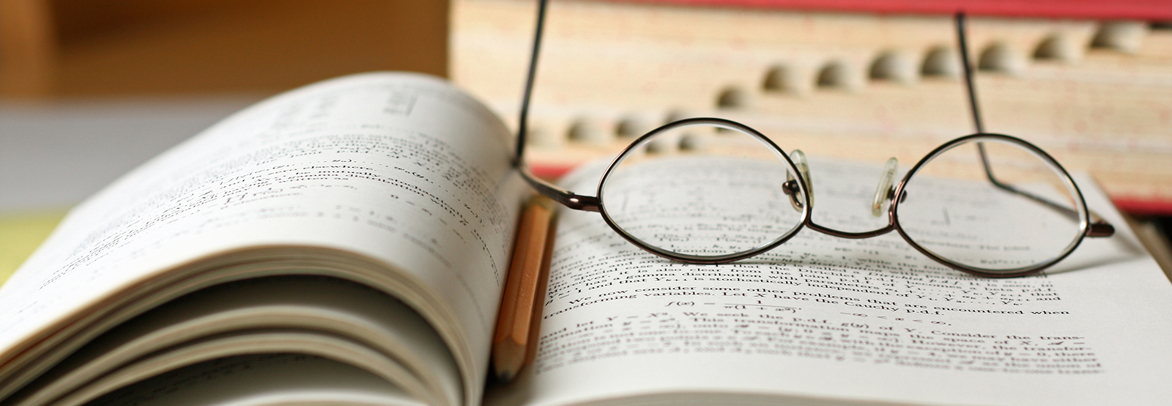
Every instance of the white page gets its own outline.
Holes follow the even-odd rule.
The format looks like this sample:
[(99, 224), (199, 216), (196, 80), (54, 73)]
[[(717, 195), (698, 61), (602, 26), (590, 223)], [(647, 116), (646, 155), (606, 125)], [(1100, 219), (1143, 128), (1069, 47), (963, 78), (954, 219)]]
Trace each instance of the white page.
[[(762, 256), (730, 264), (711, 266), (686, 265), (661, 259), (634, 247), (605, 225), (598, 213), (562, 211), (536, 360), (517, 384), (493, 394), (494, 403), (540, 405), (627, 398), (668, 403), (708, 402), (731, 393), (749, 394), (743, 401), (777, 402), (771, 395), (809, 402), (827, 401), (962, 404), (1150, 404), (1168, 400), (1172, 355), (1166, 342), (1172, 334), (1172, 321), (1164, 314), (1172, 305), (1172, 289), (1154, 262), (1142, 251), (1102, 193), (1085, 179), (1089, 204), (1120, 228), (1115, 238), (1086, 240), (1072, 256), (1041, 276), (1010, 279), (980, 279), (943, 267), (915, 251), (894, 233), (867, 240), (845, 240), (803, 229), (795, 239)], [(596, 187), (600, 166), (579, 172), (566, 182), (572, 191), (588, 191)], [(672, 177), (705, 176), (708, 169), (698, 165), (675, 168)], [(815, 205), (833, 204), (835, 197), (822, 194)]]
[[(284, 276), (248, 280), (214, 286), (169, 302), (110, 330), (56, 366), (6, 402), (16, 405), (31, 405), (60, 396), (152, 353), (173, 351), (194, 341), (214, 339), (239, 330), (274, 329), (311, 331), (345, 337), (379, 352), (383, 357), (401, 364), (416, 378), (414, 386), (400, 383), (399, 387), (412, 394), (426, 388), (433, 403), (458, 404), (461, 397), (460, 378), (454, 362), (441, 340), (425, 321), (399, 301), (366, 286), (325, 277)], [(176, 362), (185, 365), (192, 361), (179, 358)]]
[(219, 359), (252, 354), (303, 354), (328, 358), (364, 370), (381, 378), (419, 401), (429, 404), (439, 404), (438, 400), (428, 396), (402, 366), (365, 346), (343, 337), (319, 332), (278, 329), (258, 329), (254, 330), (241, 330), (211, 339), (199, 340), (162, 352), (146, 356), (88, 383), (49, 403), (58, 406), (79, 406), (106, 394), (179, 368)]
[(166, 405), (171, 406), (216, 404), (241, 406), (315, 404), (394, 405), (423, 405), (379, 377), (355, 367), (314, 356), (281, 354), (243, 356), (207, 362), (167, 373), (95, 400), (92, 404), (103, 406), (130, 405)]
[(467, 401), (478, 398), (479, 391), (517, 211), (525, 187), (510, 169), (511, 143), (505, 126), (480, 104), (439, 79), (413, 74), (375, 73), (340, 78), (292, 91), (243, 111), (135, 170), (73, 211), (51, 238), (0, 290), (0, 363), (6, 363), (50, 325), (61, 326), (88, 306), (117, 299), (119, 290), (149, 281), (163, 270), (198, 259), (239, 248), (289, 244), (343, 249), (382, 261), (406, 272), (404, 283), (422, 287), (405, 298), (431, 318), (447, 321), (436, 326), (451, 345), (470, 385)]

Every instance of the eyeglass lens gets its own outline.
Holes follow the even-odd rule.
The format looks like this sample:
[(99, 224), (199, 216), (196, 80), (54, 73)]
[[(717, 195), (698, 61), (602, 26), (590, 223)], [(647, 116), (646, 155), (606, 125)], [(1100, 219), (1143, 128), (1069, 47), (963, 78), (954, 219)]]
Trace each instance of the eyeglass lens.
[[(933, 254), (956, 264), (994, 274), (1015, 273), (1019, 270), (1053, 261), (1063, 255), (1079, 241), (1082, 234), (1080, 221), (1086, 214), (1069, 177), (1056, 166), (1033, 150), (1019, 143), (1005, 139), (977, 138), (960, 144), (933, 157), (919, 168), (905, 184), (906, 198), (897, 207), (896, 215), (904, 233), (911, 241)], [(986, 159), (982, 159), (981, 148)]]
[(719, 128), (710, 124), (695, 124), (654, 132), (621, 156), (600, 185), (599, 193), (603, 212), (620, 231), (656, 250), (708, 258), (739, 254), (769, 245), (795, 231), (801, 225), (804, 200), (799, 198), (797, 207), (785, 188), (787, 176), (795, 171), (775, 147), (752, 135), (735, 129)]

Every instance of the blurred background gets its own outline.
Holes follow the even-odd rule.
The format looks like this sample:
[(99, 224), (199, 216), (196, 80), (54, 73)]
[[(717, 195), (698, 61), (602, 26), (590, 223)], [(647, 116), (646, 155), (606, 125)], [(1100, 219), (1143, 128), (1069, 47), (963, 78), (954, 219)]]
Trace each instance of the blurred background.
[[(1162, 1), (855, 0), (553, 0), (550, 8), (533, 109), (532, 157), (541, 173), (553, 177), (584, 161), (616, 152), (632, 138), (671, 119), (701, 115), (734, 118), (760, 130), (786, 148), (800, 148), (811, 154), (879, 161), (895, 155), (906, 168), (943, 141), (973, 132), (964, 95), (951, 12), (962, 8), (971, 14), (969, 47), (987, 130), (1020, 136), (1046, 149), (1072, 171), (1091, 173), (1120, 208), (1137, 220), (1137, 229), (1158, 257), (1168, 258), (1167, 237), (1172, 201), (1172, 6)], [(496, 111), (507, 124), (515, 126), (536, 9), (536, 0), (1, 0), (0, 5), (0, 281), (19, 264), (69, 208), (130, 169), (237, 110), (276, 93), (335, 76), (374, 70), (410, 70), (448, 78)]]

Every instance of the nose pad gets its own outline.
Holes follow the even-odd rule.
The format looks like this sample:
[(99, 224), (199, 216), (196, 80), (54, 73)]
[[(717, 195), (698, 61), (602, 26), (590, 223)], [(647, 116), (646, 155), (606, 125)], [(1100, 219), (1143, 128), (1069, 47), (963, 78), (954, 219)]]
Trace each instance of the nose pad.
[(800, 192), (797, 181), (793, 179), (789, 179), (784, 183), (782, 188), (784, 193), (789, 196), (791, 203), (795, 210), (801, 212), (803, 204), (799, 198)]
[[(808, 202), (813, 205), (814, 198), (812, 186), (812, 180), (806, 158), (803, 152), (799, 150), (793, 150), (789, 156), (805, 181), (805, 188), (808, 198)], [(800, 194), (801, 190), (793, 174), (787, 170), (787, 180), (783, 186), (783, 192), (790, 197), (791, 204), (796, 211), (802, 211), (804, 205), (800, 198)]]
[(894, 193), (892, 187), (894, 178), (898, 164), (897, 158), (891, 157), (886, 163), (881, 173), (880, 179), (872, 201), (871, 212), (874, 217), (880, 217), (885, 209), (888, 201), (892, 199)]

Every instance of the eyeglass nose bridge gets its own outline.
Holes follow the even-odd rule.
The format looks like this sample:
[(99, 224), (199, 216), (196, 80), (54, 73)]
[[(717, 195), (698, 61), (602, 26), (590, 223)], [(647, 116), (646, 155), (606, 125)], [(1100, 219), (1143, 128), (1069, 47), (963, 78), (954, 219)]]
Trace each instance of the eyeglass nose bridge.
[[(893, 157), (888, 159), (882, 171), (871, 205), (871, 212), (874, 217), (880, 217), (888, 202), (894, 199), (894, 180), (898, 166), (898, 160)], [(814, 199), (811, 174), (807, 160), (803, 152), (795, 149), (791, 152), (790, 157), (805, 183), (810, 205), (813, 205)], [(791, 204), (796, 211), (802, 211), (804, 204), (800, 198), (800, 190), (797, 180), (791, 172), (787, 170), (787, 179), (782, 188), (784, 193), (789, 196)], [(900, 198), (901, 202), (906, 199), (906, 192)]]

